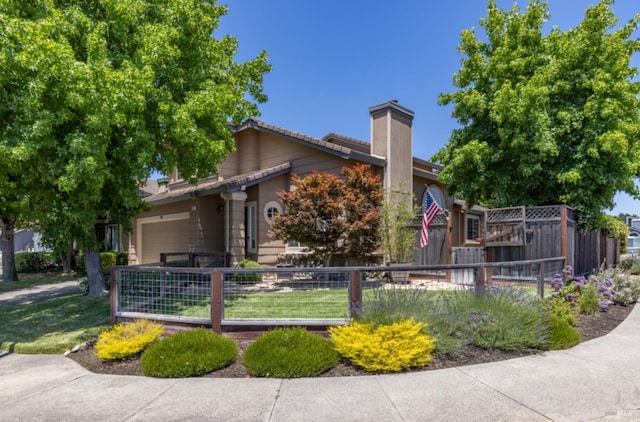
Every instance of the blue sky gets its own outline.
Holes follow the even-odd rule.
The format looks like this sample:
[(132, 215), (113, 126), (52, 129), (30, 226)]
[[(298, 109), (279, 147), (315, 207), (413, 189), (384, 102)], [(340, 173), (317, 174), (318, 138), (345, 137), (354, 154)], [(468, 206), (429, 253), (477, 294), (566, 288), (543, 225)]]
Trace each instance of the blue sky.
[[(261, 106), (262, 121), (319, 138), (330, 132), (334, 132), (368, 141), (370, 134), (368, 107), (392, 99), (415, 112), (414, 125), (414, 155), (427, 160), (446, 143), (456, 123), (451, 116), (451, 108), (437, 105), (437, 94), (453, 91), (452, 77), (459, 70), (461, 57), (456, 49), (462, 30), (473, 27), (481, 34), (479, 19), (486, 14), (487, 0), (446, 0), (442, 1), (408, 0), (389, 1), (371, 0), (220, 0), (229, 7), (228, 15), (223, 17), (215, 36), (230, 34), (240, 41), (237, 61), (253, 58), (262, 50), (268, 51), (273, 69), (265, 78), (264, 89), (270, 100)], [(584, 10), (597, 0), (548, 0), (551, 20), (546, 25), (555, 25), (564, 30), (574, 27), (584, 18)], [(639, 0), (618, 0), (613, 8), (620, 22), (627, 22), (640, 8)], [(617, 195), (617, 207), (607, 213), (615, 215), (621, 212), (640, 214), (640, 202), (625, 195)], [(498, 0), (498, 7), (510, 9), (516, 0)], [(633, 65), (640, 68), (640, 57), (635, 56)], [(526, 8), (527, 1), (517, 1), (522, 10)]]

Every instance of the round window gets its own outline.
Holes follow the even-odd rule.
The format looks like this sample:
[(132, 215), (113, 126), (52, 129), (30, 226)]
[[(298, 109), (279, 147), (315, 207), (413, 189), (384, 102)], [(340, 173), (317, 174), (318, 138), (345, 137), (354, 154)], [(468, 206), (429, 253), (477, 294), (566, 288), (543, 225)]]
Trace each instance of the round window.
[(278, 202), (274, 201), (270, 201), (265, 205), (264, 210), (264, 217), (268, 224), (273, 224), (273, 218), (277, 215), (282, 213), (282, 208), (280, 204)]

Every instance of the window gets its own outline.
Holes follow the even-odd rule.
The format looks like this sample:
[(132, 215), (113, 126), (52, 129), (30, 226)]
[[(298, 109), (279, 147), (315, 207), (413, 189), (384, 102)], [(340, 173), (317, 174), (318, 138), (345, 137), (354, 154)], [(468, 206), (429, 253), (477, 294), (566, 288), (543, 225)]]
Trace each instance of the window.
[(273, 225), (273, 218), (277, 215), (281, 214), (282, 210), (281, 206), (278, 202), (274, 201), (270, 201), (265, 205), (263, 215), (268, 224)]
[(477, 216), (472, 216), (468, 215), (466, 219), (466, 241), (478, 241), (480, 236), (479, 217)]
[(256, 202), (248, 203), (245, 207), (245, 248), (250, 252), (257, 252), (257, 236), (256, 213)]
[(306, 245), (295, 240), (290, 240), (287, 244), (287, 249), (303, 249), (307, 247)]
[(441, 210), (445, 209), (442, 195), (440, 190), (437, 186), (433, 185), (427, 188), (423, 194), (422, 200), (420, 204), (420, 205), (424, 204), (425, 197), (427, 193), (427, 191), (429, 191), (433, 197), (433, 198), (439, 206)]
[(97, 240), (100, 244), (100, 251), (113, 251), (117, 252), (120, 250), (119, 233), (119, 228), (117, 224), (96, 224), (95, 227), (96, 236)]

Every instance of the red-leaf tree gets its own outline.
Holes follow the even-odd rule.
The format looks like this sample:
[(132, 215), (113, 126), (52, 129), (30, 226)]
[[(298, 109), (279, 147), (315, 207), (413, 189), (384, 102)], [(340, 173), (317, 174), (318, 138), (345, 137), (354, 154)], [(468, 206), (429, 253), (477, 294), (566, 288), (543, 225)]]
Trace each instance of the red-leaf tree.
[(349, 263), (367, 263), (374, 262), (376, 258), (374, 253), (380, 246), (379, 230), (381, 208), (384, 195), (380, 177), (372, 174), (370, 166), (366, 164), (359, 164), (352, 167), (343, 167), (342, 172), (343, 178), (331, 173), (316, 171), (303, 178), (293, 173), (292, 182), (294, 189), (288, 192), (282, 191), (277, 194), (285, 207), (284, 213), (275, 217), (272, 232), (273, 238), (285, 241), (295, 240), (306, 245), (310, 253), (321, 260), (328, 266), (333, 265), (338, 261)]

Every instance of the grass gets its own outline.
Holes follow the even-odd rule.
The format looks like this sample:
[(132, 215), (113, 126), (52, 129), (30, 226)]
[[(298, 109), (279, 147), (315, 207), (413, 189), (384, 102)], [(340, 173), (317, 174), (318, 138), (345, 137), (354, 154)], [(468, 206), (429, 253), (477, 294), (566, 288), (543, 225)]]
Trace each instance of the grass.
[(0, 350), (28, 354), (51, 353), (61, 353), (82, 342), (97, 337), (102, 330), (111, 327), (109, 296), (90, 298), (80, 295), (73, 295), (67, 297), (57, 298), (37, 303), (4, 307), (0, 311)]
[(76, 274), (67, 274), (63, 275), (56, 273), (52, 273), (50, 274), (19, 274), (19, 282), (0, 282), (0, 292), (4, 292), (28, 288), (40, 285), (51, 284), (55, 284), (67, 281), (77, 280), (81, 277)]
[(347, 318), (348, 306), (348, 294), (347, 289), (332, 289), (330, 290), (296, 290), (288, 292), (268, 293), (259, 292), (239, 295), (225, 304), (225, 318), (265, 318), (269, 319), (288, 318), (300, 318), (304, 319), (323, 318)]
[[(225, 298), (224, 318), (235, 319), (276, 319), (287, 318), (310, 319), (334, 319), (347, 317), (348, 307), (348, 294), (347, 289), (333, 289), (329, 290), (298, 290), (283, 292), (253, 292), (240, 294)], [(210, 296), (201, 294), (173, 293), (150, 305), (144, 312), (200, 318), (210, 318)]]

